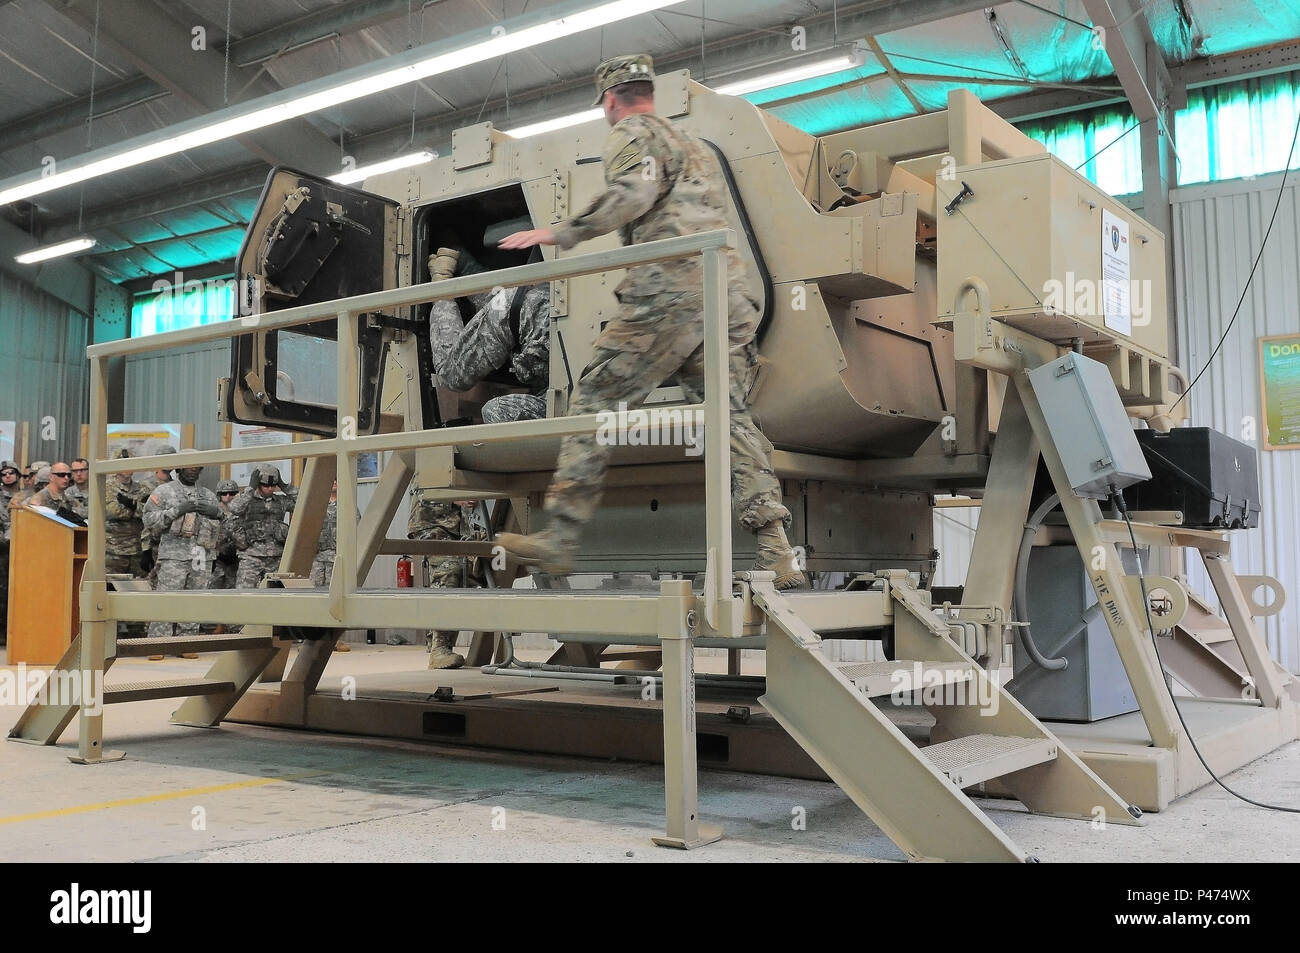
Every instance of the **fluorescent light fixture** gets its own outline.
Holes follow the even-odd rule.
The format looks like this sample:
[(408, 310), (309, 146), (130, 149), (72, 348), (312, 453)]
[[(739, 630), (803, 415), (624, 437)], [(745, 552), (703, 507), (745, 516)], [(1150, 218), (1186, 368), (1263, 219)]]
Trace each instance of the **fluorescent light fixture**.
[(24, 264), (31, 264), (62, 256), (70, 255), (93, 247), (97, 244), (97, 240), (93, 238), (79, 238), (60, 243), (35, 249), (15, 256), (15, 261)]
[(39, 195), (191, 149), (237, 136), (377, 93), (680, 3), (685, 0), (614, 0), (594, 5), (576, 4), (572, 12), (557, 16), (553, 8), (492, 28), (492, 37), (431, 54), (430, 50), (451, 44), (436, 43), (388, 58), (399, 65), (377, 70), (373, 63), (286, 90), (171, 127), (172, 135), (149, 134), (81, 157), (81, 165), (48, 175), (25, 179), (19, 176), (0, 184), (0, 205)]
[(569, 127), (603, 117), (603, 109), (595, 108), (576, 113), (539, 122), (509, 130), (501, 130), (516, 138), (522, 138)]
[(428, 150), (400, 156), (391, 159), (357, 167), (334, 176), (329, 176), (330, 180), (340, 184), (348, 184), (362, 181), (368, 177), (417, 165), (433, 160), (436, 156), (435, 152)]
[(737, 96), (785, 85), (861, 66), (864, 62), (860, 57), (845, 55), (830, 59), (802, 65), (736, 82), (714, 88), (720, 94)]

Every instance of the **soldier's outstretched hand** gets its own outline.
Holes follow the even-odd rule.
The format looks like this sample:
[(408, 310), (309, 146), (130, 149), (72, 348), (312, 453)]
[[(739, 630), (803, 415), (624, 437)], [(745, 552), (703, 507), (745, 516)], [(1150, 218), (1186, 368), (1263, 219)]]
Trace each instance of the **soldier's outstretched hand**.
[(548, 228), (525, 230), (513, 233), (500, 241), (498, 247), (502, 249), (514, 250), (530, 248), (539, 245), (554, 245), (558, 243), (552, 230)]

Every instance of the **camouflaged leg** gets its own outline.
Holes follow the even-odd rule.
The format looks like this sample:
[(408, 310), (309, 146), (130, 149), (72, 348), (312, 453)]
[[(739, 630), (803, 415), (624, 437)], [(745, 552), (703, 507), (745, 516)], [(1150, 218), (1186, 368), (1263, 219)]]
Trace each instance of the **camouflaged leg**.
[(236, 589), (250, 589), (257, 588), (267, 572), (275, 571), (279, 561), (263, 557), (240, 554), (236, 579)]
[[(180, 591), (186, 589), (191, 567), (189, 561), (166, 559), (162, 559), (155, 566), (156, 572), (153, 587), (155, 591)], [(148, 624), (148, 637), (153, 638), (169, 638), (174, 635), (176, 626), (172, 622), (156, 621)]]
[(500, 423), (544, 418), (546, 411), (546, 401), (544, 397), (531, 394), (505, 394), (488, 400), (482, 407), (482, 418), (484, 423)]
[[(630, 298), (600, 334), (591, 361), (584, 370), (570, 402), (568, 414), (618, 413), (621, 403), (632, 409), (641, 405), (652, 390), (677, 371), (702, 342), (703, 332), (699, 318), (701, 295), (694, 293), (669, 293)], [(556, 533), (565, 539), (575, 535), (577, 526), (591, 519), (600, 501), (610, 451), (593, 433), (564, 437), (555, 474), (547, 495), (546, 509)]]
[[(757, 308), (743, 295), (732, 293), (729, 297), (729, 365), (730, 434), (733, 509), (741, 525), (753, 532), (778, 519), (788, 529), (792, 516), (782, 502), (780, 484), (771, 466), (772, 445), (756, 426), (749, 410), (748, 395), (753, 384), (757, 362), (757, 350), (753, 340), (758, 318)], [(704, 396), (704, 357), (702, 347), (687, 360), (678, 379), (689, 402), (701, 402)]]
[(312, 586), (319, 588), (328, 588), (331, 579), (334, 562), (333, 554), (317, 554), (313, 560), (310, 575)]

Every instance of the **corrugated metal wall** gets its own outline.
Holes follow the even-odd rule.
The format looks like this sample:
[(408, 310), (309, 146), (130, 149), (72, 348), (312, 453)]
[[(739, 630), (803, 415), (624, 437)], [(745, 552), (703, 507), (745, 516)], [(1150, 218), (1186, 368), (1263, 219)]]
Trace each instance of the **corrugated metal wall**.
[[(1178, 331), (1183, 365), (1194, 375), (1202, 369), (1231, 317), (1267, 228), (1282, 182), (1281, 175), (1175, 190), (1172, 197)], [(1245, 441), (1259, 447), (1262, 441), (1257, 339), (1263, 336), (1297, 331), (1300, 319), (1300, 176), (1290, 176), (1267, 248), (1236, 321), (1221, 350), (1190, 398), (1193, 424), (1210, 426), (1241, 439), (1253, 422), (1254, 437)], [(1300, 451), (1261, 451), (1259, 457), (1263, 515), (1262, 529), (1234, 534), (1233, 560), (1237, 572), (1267, 574), (1278, 578), (1288, 590), (1290, 603), (1277, 617), (1259, 621), (1273, 655), (1294, 672), (1300, 672), (1300, 466)], [(1191, 558), (1188, 574), (1195, 590), (1210, 595), (1212, 591), (1199, 560)]]
[(49, 295), (6, 274), (0, 273), (0, 364), (0, 419), (29, 423), (28, 461), (40, 459), (69, 461), (79, 453), (81, 424), (85, 421), (88, 405), (88, 365), (85, 355), (89, 323), (86, 317)]
[(223, 425), (217, 418), (217, 380), (230, 374), (230, 345), (228, 340), (211, 344), (181, 349), (177, 348), (128, 357), (125, 373), (124, 423), (193, 423), (195, 427), (195, 446), (199, 449), (219, 449), (222, 445)]

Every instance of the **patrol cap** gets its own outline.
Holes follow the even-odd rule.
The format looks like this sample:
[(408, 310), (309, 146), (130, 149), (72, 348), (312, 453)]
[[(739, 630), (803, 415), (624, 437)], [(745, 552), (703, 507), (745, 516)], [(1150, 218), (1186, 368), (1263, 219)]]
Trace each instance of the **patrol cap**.
[(617, 56), (606, 60), (597, 67), (594, 74), (595, 82), (598, 93), (593, 106), (600, 106), (604, 93), (615, 86), (630, 82), (646, 81), (653, 84), (655, 77), (652, 56), (642, 53)]
[(216, 491), (218, 494), (233, 493), (238, 493), (239, 489), (238, 484), (233, 480), (222, 480), (217, 483)]

